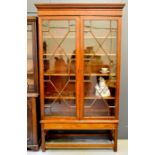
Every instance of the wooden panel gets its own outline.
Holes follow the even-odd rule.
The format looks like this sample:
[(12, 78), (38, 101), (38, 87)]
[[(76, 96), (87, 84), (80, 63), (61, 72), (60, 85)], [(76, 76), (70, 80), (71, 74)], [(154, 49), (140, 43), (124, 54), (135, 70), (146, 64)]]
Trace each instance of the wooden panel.
[(37, 114), (36, 107), (36, 98), (32, 98), (32, 102), (33, 100), (32, 105), (32, 113), (33, 127), (33, 136), (34, 144), (37, 144), (37, 116), (36, 112)]
[(50, 137), (53, 138), (53, 137), (56, 138), (60, 138), (69, 137), (73, 137), (86, 136), (92, 137), (95, 136), (101, 136), (99, 137), (104, 136), (108, 135), (106, 134), (108, 133), (98, 133), (100, 134), (97, 133), (93, 134), (89, 134), (77, 133), (65, 134), (67, 133), (64, 133), (60, 134), (54, 134)]
[(42, 20), (40, 17), (38, 21), (39, 35), (39, 66), (40, 70), (39, 68), (40, 78), (40, 103), (41, 115), (41, 119), (45, 118), (44, 117), (44, 85), (43, 78), (44, 80), (43, 76), (44, 72), (43, 74), (43, 47), (42, 42), (43, 44), (42, 37)]
[(93, 15), (95, 16), (91, 15), (87, 15), (89, 16), (83, 16), (81, 17), (83, 21), (84, 20), (118, 20), (119, 18), (115, 16), (107, 17), (109, 16), (97, 16)]
[(98, 11), (94, 10), (88, 10), (90, 11), (82, 10), (83, 11), (75, 10), (68, 10), (70, 11), (66, 10), (61, 10), (63, 11), (55, 10), (49, 10), (47, 11), (39, 11), (38, 14), (40, 16), (44, 16), (49, 15), (53, 16), (57, 15), (61, 16), (59, 15), (79, 15), (81, 16), (94, 15), (110, 16), (122, 16), (122, 11), (118, 10), (120, 11), (106, 10), (96, 10)]
[(33, 143), (33, 126), (32, 111), (32, 102), (31, 98), (28, 98), (27, 101), (27, 143), (28, 145), (32, 145)]
[(56, 4), (35, 4), (38, 10), (38, 14), (39, 16), (46, 15), (96, 15), (113, 16), (121, 16), (122, 14), (122, 10), (125, 4), (123, 3), (110, 3), (92, 4), (58, 4), (54, 3)]
[(95, 119), (96, 120), (87, 119), (83, 120), (85, 119), (81, 120), (69, 119), (70, 118), (65, 119), (67, 118), (62, 119), (64, 118), (51, 119), (51, 117), (45, 117), (46, 119), (45, 120), (41, 120), (41, 123), (55, 123), (53, 124), (57, 123), (66, 124), (64, 123), (79, 124), (83, 124), (87, 123), (92, 124), (96, 123), (97, 125), (97, 123), (102, 124), (106, 123), (107, 124), (114, 123), (118, 124), (118, 120), (108, 120), (101, 118), (103, 119), (99, 120)]
[(44, 126), (45, 130), (55, 129), (72, 130), (95, 130), (110, 129), (115, 129), (116, 125), (117, 124), (71, 124), (67, 123), (69, 124), (65, 123), (67, 124), (55, 123), (56, 124), (52, 123), (53, 124), (49, 123), (45, 123)]
[(125, 3), (99, 3), (101, 4), (95, 3), (80, 3), (82, 4), (78, 3), (67, 3), (69, 4), (63, 3), (52, 3), (54, 4), (48, 3), (37, 3), (34, 5), (38, 8), (36, 9), (43, 10), (59, 9), (65, 9), (63, 8), (70, 9), (114, 9), (112, 10), (117, 9), (123, 9), (123, 8), (125, 5)]
[(37, 123), (37, 116), (36, 109), (37, 111), (36, 106), (36, 98), (34, 97), (28, 97), (27, 100), (27, 130), (28, 128), (27, 133), (28, 131), (27, 136), (28, 136), (27, 139), (28, 137), (27, 144), (27, 148), (29, 148), (33, 150), (38, 150), (38, 133), (37, 126), (38, 128)]

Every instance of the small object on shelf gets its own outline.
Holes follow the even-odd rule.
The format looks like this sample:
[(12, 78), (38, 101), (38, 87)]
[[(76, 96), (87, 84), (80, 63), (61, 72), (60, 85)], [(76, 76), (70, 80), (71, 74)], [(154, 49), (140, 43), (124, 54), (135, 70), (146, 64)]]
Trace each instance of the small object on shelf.
[(95, 84), (97, 85), (95, 87), (96, 91), (95, 95), (98, 96), (106, 97), (110, 96), (110, 91), (107, 85), (106, 84), (106, 83), (103, 77), (100, 77), (99, 80), (99, 84)]
[(58, 58), (59, 57), (55, 57), (55, 72), (58, 73), (67, 73), (67, 69), (68, 69), (67, 65), (62, 57)]
[(102, 67), (100, 70), (101, 73), (109, 73), (110, 71), (109, 72), (109, 68), (105, 67)]
[(91, 55), (96, 53), (93, 51), (93, 47), (91, 46), (89, 46), (85, 48), (87, 49), (84, 50), (85, 55), (86, 54), (85, 58), (89, 59), (90, 57), (91, 59)]

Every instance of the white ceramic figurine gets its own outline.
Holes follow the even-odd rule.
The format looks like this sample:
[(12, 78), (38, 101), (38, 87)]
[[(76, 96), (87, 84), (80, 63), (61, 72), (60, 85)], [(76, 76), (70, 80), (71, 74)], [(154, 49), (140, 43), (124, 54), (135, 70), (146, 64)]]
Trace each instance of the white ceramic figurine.
[(95, 87), (96, 91), (95, 95), (98, 96), (106, 97), (110, 96), (110, 91), (107, 85), (106, 84), (105, 79), (102, 77), (100, 77), (99, 80), (99, 84), (95, 84), (97, 85)]

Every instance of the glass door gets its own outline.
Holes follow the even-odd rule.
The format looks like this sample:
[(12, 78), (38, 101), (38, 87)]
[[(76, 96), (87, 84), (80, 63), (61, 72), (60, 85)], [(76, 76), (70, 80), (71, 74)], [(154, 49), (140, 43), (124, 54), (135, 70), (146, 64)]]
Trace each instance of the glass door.
[(76, 56), (78, 52), (77, 49), (77, 43), (76, 39), (77, 31), (77, 23), (75, 18), (65, 17), (58, 17), (51, 17), (42, 19), (42, 33), (43, 39), (42, 37), (43, 61), (43, 72), (44, 94), (44, 110), (45, 116), (58, 117), (56, 118), (63, 117), (77, 117), (76, 92)]
[(116, 94), (116, 66), (117, 40), (117, 20), (115, 19), (110, 19), (94, 18), (96, 17), (90, 18), (84, 17), (83, 24), (84, 50), (83, 48), (84, 54), (83, 53), (84, 65), (84, 72), (83, 70), (84, 78), (84, 113), (84, 117), (99, 117), (108, 117), (115, 116), (116, 102), (115, 104)]
[(33, 23), (31, 22), (30, 21), (27, 25), (27, 92), (32, 92), (36, 91), (35, 88), (35, 83), (34, 78), (35, 80), (34, 75), (35, 77), (34, 72), (34, 46), (33, 41), (34, 43), (33, 38), (34, 40), (33, 33), (34, 33), (33, 30), (34, 32), (33, 27)]

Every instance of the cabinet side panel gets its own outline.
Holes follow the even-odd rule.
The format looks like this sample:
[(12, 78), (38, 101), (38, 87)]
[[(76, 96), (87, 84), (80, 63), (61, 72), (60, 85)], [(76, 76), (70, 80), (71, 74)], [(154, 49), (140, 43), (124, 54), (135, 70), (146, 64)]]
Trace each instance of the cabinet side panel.
[(42, 26), (42, 21), (41, 17), (39, 17), (38, 22), (39, 36), (39, 63), (40, 73), (39, 71), (40, 77), (40, 101), (41, 115), (41, 119), (45, 118), (44, 117), (44, 89), (43, 74), (43, 53), (42, 49), (43, 51), (42, 38), (42, 28), (41, 24)]
[(118, 18), (118, 31), (117, 46), (117, 75), (116, 90), (116, 115), (115, 113), (116, 119), (119, 119), (119, 104), (120, 98), (119, 100), (120, 92), (120, 67), (121, 63), (120, 65), (121, 59), (121, 36), (122, 22), (122, 18), (120, 18), (122, 17)]

